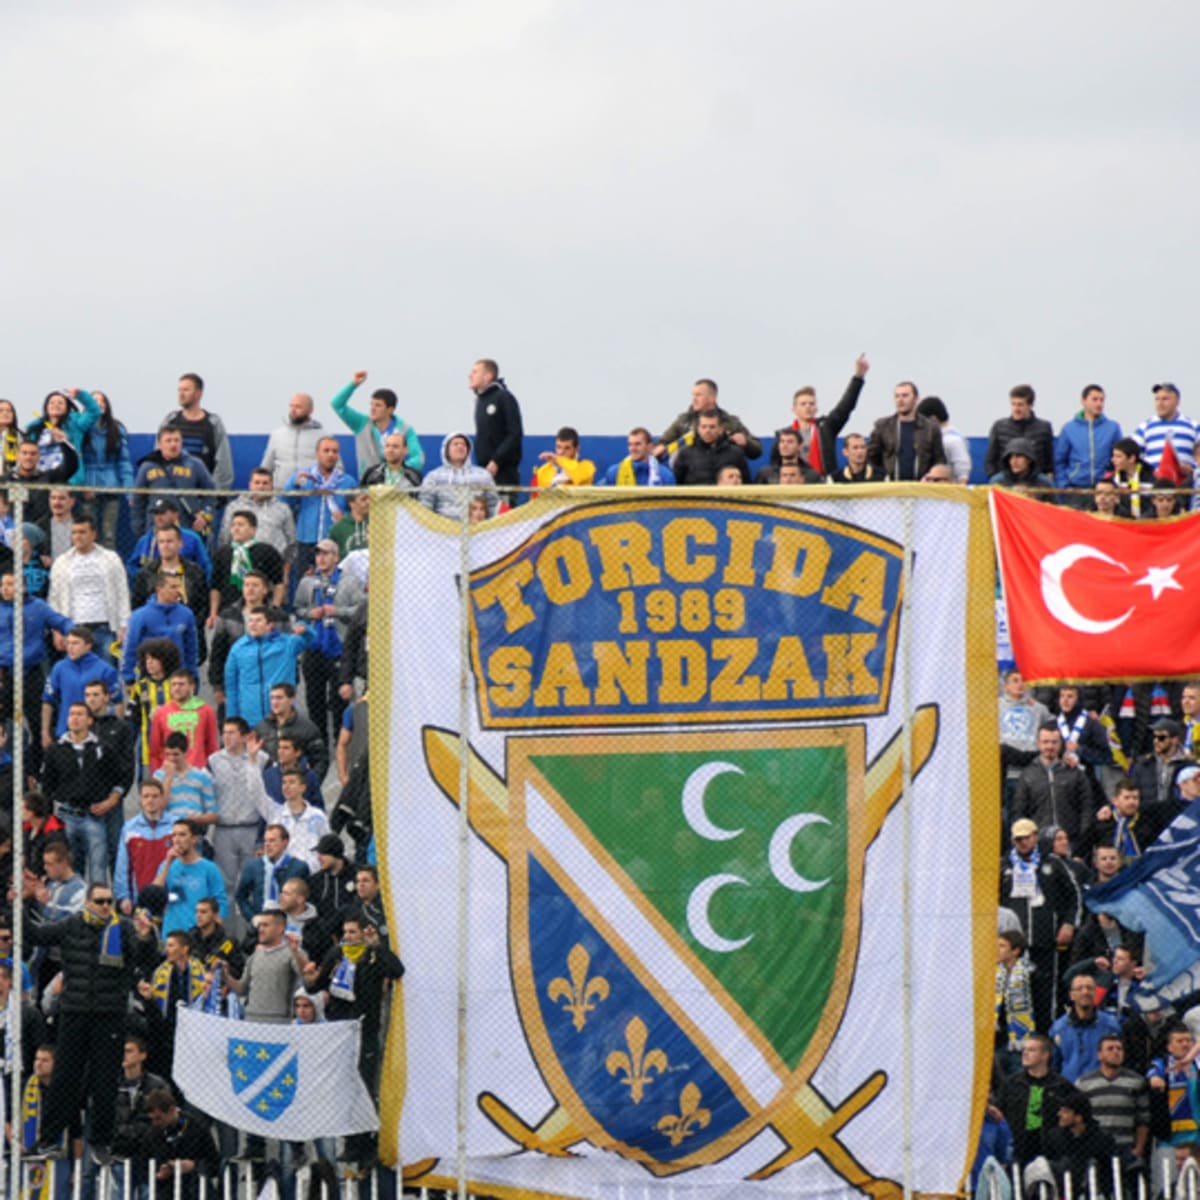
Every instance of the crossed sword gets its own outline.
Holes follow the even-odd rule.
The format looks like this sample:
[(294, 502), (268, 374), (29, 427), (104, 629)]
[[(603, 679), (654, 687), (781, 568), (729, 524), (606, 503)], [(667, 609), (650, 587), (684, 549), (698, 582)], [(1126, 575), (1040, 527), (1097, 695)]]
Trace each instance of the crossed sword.
[[(771, 1125), (788, 1147), (748, 1179), (763, 1180), (816, 1152), (849, 1184), (880, 1200), (895, 1200), (903, 1194), (899, 1183), (871, 1175), (837, 1137), (840, 1130), (875, 1099), (886, 1083), (886, 1072), (876, 1071), (840, 1104), (833, 1106), (809, 1083), (805, 1083), (771, 1118)], [(508, 863), (509, 798), (506, 784), (468, 743), (468, 814), (470, 826), (501, 859)], [(568, 1148), (587, 1138), (564, 1107), (558, 1105), (534, 1127), (525, 1123), (515, 1112), (490, 1092), (480, 1095), (479, 1107), (509, 1138), (526, 1149), (557, 1157), (572, 1157)], [(866, 848), (877, 838), (887, 816), (901, 797), (903, 785), (903, 734), (897, 732), (866, 769)], [(424, 750), (432, 778), (448, 799), (458, 804), (462, 738), (450, 731), (427, 726), (423, 731)], [(914, 778), (928, 760), (937, 737), (938, 714), (935, 704), (917, 708), (911, 726)]]

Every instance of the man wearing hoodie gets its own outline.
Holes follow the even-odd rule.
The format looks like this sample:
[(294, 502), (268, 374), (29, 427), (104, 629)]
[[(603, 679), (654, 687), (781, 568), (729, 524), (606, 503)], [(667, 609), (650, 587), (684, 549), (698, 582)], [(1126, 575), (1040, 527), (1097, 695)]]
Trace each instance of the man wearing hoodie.
[[(1088, 384), (1082, 391), (1082, 407), (1072, 420), (1064, 425), (1055, 442), (1055, 458), (1054, 481), (1058, 488), (1086, 489), (1090, 493), (1097, 482), (1111, 469), (1112, 449), (1122, 436), (1120, 424), (1104, 415), (1105, 393), (1098, 384)], [(1072, 507), (1087, 508), (1090, 499), (1089, 493), (1067, 498)]]
[(317, 441), (324, 435), (321, 422), (313, 418), (314, 401), (311, 395), (297, 392), (289, 401), (287, 421), (271, 433), (261, 463), (261, 469), (267, 473), (275, 490), (281, 490), (292, 474), (315, 458)]
[(180, 601), (181, 592), (179, 579), (176, 575), (163, 573), (155, 578), (155, 596), (135, 610), (129, 618), (123, 645), (121, 676), (127, 687), (132, 687), (136, 674), (138, 649), (145, 640), (152, 638), (166, 638), (179, 648), (181, 664), (193, 673), (198, 667), (198, 640), (195, 616), (191, 608)]
[(481, 359), (474, 362), (467, 383), (475, 395), (475, 441), (474, 450), (477, 463), (486, 469), (500, 489), (519, 486), (523, 436), (523, 426), (519, 403), (499, 374), (498, 364), (492, 359)]
[(273, 685), (282, 681), (296, 685), (299, 656), (313, 644), (313, 634), (303, 625), (295, 626), (296, 633), (284, 634), (274, 628), (269, 611), (263, 606), (246, 613), (245, 625), (246, 633), (231, 647), (225, 667), (226, 716), (241, 716), (253, 727), (270, 712), (270, 692)]
[[(1054, 482), (1050, 477), (1040, 472), (1037, 465), (1035, 448), (1031, 442), (1023, 438), (1015, 438), (1009, 442), (1002, 459), (1003, 469), (989, 477), (988, 484), (1010, 488), (1053, 488)], [(1051, 493), (1034, 497), (1053, 503), (1056, 498)]]
[(467, 434), (458, 431), (447, 434), (442, 443), (441, 453), (442, 465), (430, 471), (422, 482), (418, 499), (434, 512), (459, 522), (463, 521), (470, 499), (475, 495), (481, 495), (487, 504), (489, 516), (494, 515), (498, 501), (495, 482), (488, 470), (471, 462), (472, 443)]
[(355, 436), (358, 470), (360, 474), (383, 460), (383, 441), (389, 434), (398, 433), (403, 437), (408, 448), (404, 463), (419, 474), (424, 465), (424, 454), (414, 430), (397, 415), (398, 398), (393, 390), (385, 388), (376, 389), (372, 394), (368, 413), (363, 413), (351, 408), (349, 402), (354, 393), (367, 379), (367, 371), (359, 370), (353, 374), (351, 383), (342, 388), (331, 401), (332, 409)]
[(985, 460), (985, 471), (989, 478), (1002, 470), (1006, 453), (1013, 439), (1024, 438), (1033, 448), (1033, 459), (1036, 471), (1049, 475), (1054, 471), (1054, 437), (1051, 424), (1033, 415), (1036, 394), (1031, 386), (1022, 384), (1012, 388), (1009, 393), (1010, 417), (997, 420), (990, 430)]

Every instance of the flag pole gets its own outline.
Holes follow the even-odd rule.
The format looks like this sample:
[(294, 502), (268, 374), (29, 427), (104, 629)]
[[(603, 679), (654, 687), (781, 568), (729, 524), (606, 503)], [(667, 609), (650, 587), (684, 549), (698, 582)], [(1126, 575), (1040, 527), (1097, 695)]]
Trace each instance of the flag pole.
[(903, 1192), (906, 1200), (913, 1196), (913, 1043), (912, 1024), (914, 991), (913, 984), (911, 849), (913, 830), (912, 802), (913, 756), (912, 721), (912, 579), (914, 524), (914, 502), (911, 496), (903, 499), (903, 584), (900, 655), (903, 730), (902, 735), (902, 790), (900, 803), (902, 823), (901, 870), (901, 989), (903, 998), (901, 1028), (901, 1136)]
[(469, 868), (470, 822), (469, 779), (470, 770), (469, 747), (470, 682), (469, 671), (469, 590), (470, 548), (469, 495), (464, 498), (459, 539), (459, 635), (458, 722), (461, 733), (458, 790), (459, 799), (458, 850), (457, 1027), (456, 1121), (457, 1125), (456, 1169), (458, 1200), (467, 1200), (467, 1130), (469, 1118), (468, 1087), (468, 1022), (469, 1010), (468, 981), (470, 943), (469, 936), (469, 909), (470, 889)]

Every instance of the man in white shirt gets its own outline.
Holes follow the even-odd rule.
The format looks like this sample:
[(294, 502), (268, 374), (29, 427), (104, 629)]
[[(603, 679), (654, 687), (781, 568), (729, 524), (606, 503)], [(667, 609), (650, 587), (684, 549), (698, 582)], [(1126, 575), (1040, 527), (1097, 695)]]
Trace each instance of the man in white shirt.
[(51, 570), (48, 598), (51, 607), (69, 617), (75, 626), (85, 626), (93, 632), (96, 653), (106, 662), (112, 663), (111, 644), (122, 636), (130, 615), (130, 603), (124, 564), (116, 553), (99, 545), (95, 523), (90, 514), (82, 513), (73, 518), (71, 533), (72, 548), (54, 562)]

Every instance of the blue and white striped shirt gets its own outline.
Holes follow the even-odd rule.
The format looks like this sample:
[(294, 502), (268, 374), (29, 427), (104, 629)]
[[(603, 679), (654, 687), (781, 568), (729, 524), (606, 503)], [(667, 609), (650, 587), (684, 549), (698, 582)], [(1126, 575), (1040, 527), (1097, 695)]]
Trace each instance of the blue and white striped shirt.
[(1196, 464), (1195, 447), (1200, 434), (1200, 430), (1195, 422), (1178, 411), (1172, 420), (1163, 420), (1156, 417), (1142, 422), (1134, 433), (1134, 439), (1143, 450), (1142, 459), (1153, 469), (1157, 469), (1162, 457), (1166, 440), (1170, 436), (1176, 455), (1186, 472), (1190, 473)]

